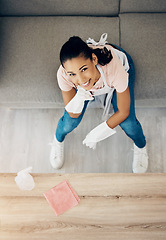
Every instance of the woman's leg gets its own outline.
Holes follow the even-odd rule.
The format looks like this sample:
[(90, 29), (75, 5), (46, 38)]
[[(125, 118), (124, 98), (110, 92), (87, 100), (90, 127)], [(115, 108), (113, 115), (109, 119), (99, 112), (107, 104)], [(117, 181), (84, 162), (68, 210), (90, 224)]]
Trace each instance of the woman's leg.
[(65, 110), (64, 114), (60, 119), (57, 126), (56, 133), (56, 138), (59, 142), (63, 142), (65, 138), (66, 135), (72, 131), (78, 126), (82, 119), (84, 114), (87, 107), (87, 105), (89, 101), (85, 101), (83, 110), (81, 114), (78, 118), (74, 118), (70, 117), (70, 116), (66, 110)]
[[(121, 127), (127, 135), (128, 136), (132, 139), (137, 147), (142, 148), (146, 145), (146, 142), (140, 122), (137, 119), (135, 113), (135, 108), (134, 91), (134, 87), (135, 73), (134, 64), (132, 59), (124, 50), (118, 47), (120, 51), (124, 51), (128, 59), (129, 65), (130, 68), (128, 72), (129, 74), (129, 87), (131, 102), (130, 109), (130, 113), (127, 119), (123, 121), (120, 125)], [(113, 95), (112, 102), (115, 113), (118, 110), (117, 103), (116, 91), (115, 90)]]
[(50, 162), (53, 168), (58, 169), (59, 169), (63, 166), (64, 162), (64, 142), (65, 136), (77, 127), (81, 121), (85, 112), (87, 105), (89, 101), (85, 101), (83, 110), (81, 114), (78, 118), (73, 118), (68, 114), (66, 110), (65, 110), (64, 114), (60, 119), (57, 126), (56, 133), (54, 137), (53, 143), (51, 144), (52, 146), (50, 154)]

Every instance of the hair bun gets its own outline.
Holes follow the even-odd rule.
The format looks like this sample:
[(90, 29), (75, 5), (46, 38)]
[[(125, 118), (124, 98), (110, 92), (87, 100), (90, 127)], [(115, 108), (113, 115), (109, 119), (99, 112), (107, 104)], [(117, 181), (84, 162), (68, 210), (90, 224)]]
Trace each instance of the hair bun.
[(79, 41), (77, 40), (81, 41), (83, 40), (79, 37), (77, 36), (73, 36), (71, 37), (70, 37), (68, 41), (70, 42), (73, 41), (77, 41), (75, 40)]

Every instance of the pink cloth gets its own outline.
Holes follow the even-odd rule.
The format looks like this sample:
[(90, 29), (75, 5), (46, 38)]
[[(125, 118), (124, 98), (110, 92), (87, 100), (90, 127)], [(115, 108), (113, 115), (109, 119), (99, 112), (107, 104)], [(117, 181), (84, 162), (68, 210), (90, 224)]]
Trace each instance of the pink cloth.
[(77, 205), (80, 200), (80, 199), (76, 193), (67, 181), (64, 181), (49, 190), (47, 192), (43, 193), (46, 199), (53, 209), (55, 213), (57, 216), (63, 213), (69, 209)]

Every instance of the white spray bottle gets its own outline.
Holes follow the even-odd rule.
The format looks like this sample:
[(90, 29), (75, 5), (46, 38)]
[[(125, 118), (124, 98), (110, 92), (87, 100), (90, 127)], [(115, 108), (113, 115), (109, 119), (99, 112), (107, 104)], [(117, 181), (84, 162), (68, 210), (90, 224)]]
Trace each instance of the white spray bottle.
[(21, 190), (31, 190), (35, 187), (35, 183), (33, 178), (29, 173), (32, 169), (32, 167), (28, 167), (28, 168), (22, 170), (18, 172), (16, 178), (15, 176), (15, 181), (17, 185), (20, 189)]

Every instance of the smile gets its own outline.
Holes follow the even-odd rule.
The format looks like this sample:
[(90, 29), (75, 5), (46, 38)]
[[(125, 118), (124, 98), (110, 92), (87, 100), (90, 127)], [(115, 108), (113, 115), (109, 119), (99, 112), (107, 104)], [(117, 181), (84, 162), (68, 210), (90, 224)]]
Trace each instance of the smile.
[(81, 84), (81, 86), (86, 87), (88, 87), (90, 84), (91, 78), (89, 81), (83, 84)]

